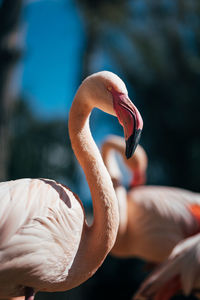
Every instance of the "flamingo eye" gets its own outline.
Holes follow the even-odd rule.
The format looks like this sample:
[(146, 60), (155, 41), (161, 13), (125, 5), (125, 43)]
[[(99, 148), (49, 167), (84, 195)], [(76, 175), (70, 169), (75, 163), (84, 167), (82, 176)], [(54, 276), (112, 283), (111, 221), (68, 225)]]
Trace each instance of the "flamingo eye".
[(108, 91), (112, 91), (112, 86), (109, 86), (107, 87)]

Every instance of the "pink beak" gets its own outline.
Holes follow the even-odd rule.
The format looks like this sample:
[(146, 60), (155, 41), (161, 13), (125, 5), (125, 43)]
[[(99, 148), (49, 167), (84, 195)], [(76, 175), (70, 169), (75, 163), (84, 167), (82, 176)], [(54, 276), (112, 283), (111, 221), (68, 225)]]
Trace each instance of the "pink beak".
[(125, 154), (128, 160), (133, 154), (139, 142), (143, 126), (143, 121), (141, 116), (138, 110), (137, 109), (128, 97), (129, 96), (118, 92), (113, 89), (111, 91), (113, 98), (113, 105), (120, 123), (123, 126), (126, 143), (126, 149)]

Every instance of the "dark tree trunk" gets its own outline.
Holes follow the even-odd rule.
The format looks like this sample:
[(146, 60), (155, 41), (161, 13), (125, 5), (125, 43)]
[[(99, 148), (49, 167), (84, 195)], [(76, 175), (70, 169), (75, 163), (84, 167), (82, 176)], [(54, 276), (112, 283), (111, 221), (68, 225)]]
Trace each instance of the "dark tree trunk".
[(20, 51), (17, 42), (18, 42), (17, 35), (17, 29), (19, 22), (20, 18), (20, 14), (22, 6), (22, 0), (3, 0), (0, 9), (0, 181), (7, 179), (7, 164), (9, 156), (9, 137), (8, 122), (11, 110), (11, 87), (10, 85), (13, 71), (17, 61), (18, 61), (20, 55)]

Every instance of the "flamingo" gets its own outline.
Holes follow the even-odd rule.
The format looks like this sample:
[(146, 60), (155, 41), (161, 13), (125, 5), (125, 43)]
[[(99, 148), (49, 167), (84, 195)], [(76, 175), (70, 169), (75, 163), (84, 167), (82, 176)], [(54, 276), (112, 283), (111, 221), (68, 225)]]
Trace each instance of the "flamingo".
[(91, 134), (89, 126), (89, 119), (92, 109), (96, 107), (117, 117), (124, 130), (126, 142), (126, 157), (130, 158), (138, 143), (143, 124), (140, 114), (129, 98), (125, 84), (117, 75), (107, 71), (102, 71), (87, 77), (80, 86), (73, 100), (69, 115), (69, 134), (74, 153), (84, 171), (91, 193), (93, 204), (94, 221), (90, 227), (87, 223), (82, 203), (76, 195), (66, 186), (51, 179), (32, 179), (28, 178), (0, 183), (0, 298), (8, 298), (24, 296), (26, 300), (33, 300), (36, 292), (41, 291), (46, 291), (50, 292), (67, 290), (79, 285), (93, 275), (102, 263), (113, 245), (116, 237), (119, 221), (117, 202), (112, 182)]
[[(147, 165), (147, 158), (145, 152), (140, 145), (137, 149), (131, 159), (127, 160), (123, 153), (125, 146), (122, 137), (112, 136), (107, 138), (102, 147), (102, 155), (104, 162), (113, 181), (118, 201), (120, 221), (119, 228), (116, 241), (111, 251), (112, 255), (120, 257), (138, 257), (156, 265), (160, 264), (167, 259), (174, 247), (186, 239), (200, 232), (200, 194), (183, 189), (173, 187), (157, 186), (145, 186), (145, 176)], [(120, 182), (121, 173), (115, 157), (114, 152), (121, 154), (126, 165), (134, 172), (135, 167), (136, 173), (135, 182), (133, 177), (131, 189), (127, 192), (125, 188)], [(172, 293), (177, 291), (174, 287)], [(178, 284), (175, 285), (178, 289)]]
[(185, 239), (181, 241), (175, 246), (167, 260), (162, 264), (146, 279), (133, 299), (136, 300), (154, 299), (157, 300), (169, 300), (177, 291), (182, 290), (185, 296), (187, 296), (192, 292), (200, 299), (200, 233)]

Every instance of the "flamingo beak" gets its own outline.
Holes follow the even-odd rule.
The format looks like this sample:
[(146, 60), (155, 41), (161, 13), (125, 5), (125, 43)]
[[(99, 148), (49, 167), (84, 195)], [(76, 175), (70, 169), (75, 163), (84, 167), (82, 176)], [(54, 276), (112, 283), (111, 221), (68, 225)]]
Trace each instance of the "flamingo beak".
[(136, 129), (136, 127), (133, 133), (126, 141), (126, 147), (125, 154), (127, 159), (128, 159), (132, 156), (135, 151), (136, 148), (139, 143), (141, 135), (142, 129)]
[(125, 154), (127, 159), (129, 159), (133, 154), (139, 142), (143, 126), (143, 121), (141, 116), (138, 110), (137, 109), (128, 97), (129, 96), (124, 94), (116, 92), (114, 89), (112, 91), (114, 107), (116, 114), (121, 125), (123, 126), (125, 139), (126, 143), (126, 147)]

